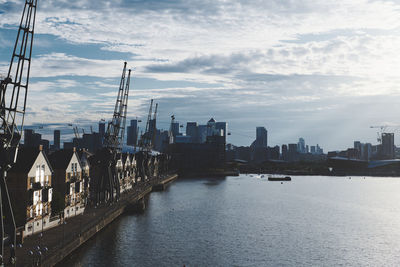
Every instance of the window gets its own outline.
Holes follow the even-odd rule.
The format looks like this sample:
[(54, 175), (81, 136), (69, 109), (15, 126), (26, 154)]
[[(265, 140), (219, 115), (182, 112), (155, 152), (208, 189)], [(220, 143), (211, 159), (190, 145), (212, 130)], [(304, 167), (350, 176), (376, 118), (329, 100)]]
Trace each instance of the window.
[(38, 204), (36, 203), (39, 202), (39, 191), (35, 191), (34, 193), (33, 200), (33, 205), (34, 205)]
[(37, 165), (36, 167), (36, 171), (35, 182), (39, 182), (40, 176), (40, 165)]
[(74, 170), (74, 163), (72, 163), (71, 166), (71, 171), (73, 174)]
[(42, 186), (44, 186), (44, 182), (45, 178), (44, 179), (45, 171), (45, 165), (42, 165), (40, 175), (40, 182)]

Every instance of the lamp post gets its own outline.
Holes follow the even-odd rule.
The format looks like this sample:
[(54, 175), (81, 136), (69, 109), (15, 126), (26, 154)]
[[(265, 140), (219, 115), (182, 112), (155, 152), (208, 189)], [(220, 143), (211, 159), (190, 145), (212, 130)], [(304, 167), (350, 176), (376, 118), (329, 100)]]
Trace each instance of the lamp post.
[(31, 257), (32, 259), (32, 266), (34, 266), (34, 256), (32, 255), (34, 255), (32, 250), (31, 250), (29, 251), (28, 252), (28, 257)]

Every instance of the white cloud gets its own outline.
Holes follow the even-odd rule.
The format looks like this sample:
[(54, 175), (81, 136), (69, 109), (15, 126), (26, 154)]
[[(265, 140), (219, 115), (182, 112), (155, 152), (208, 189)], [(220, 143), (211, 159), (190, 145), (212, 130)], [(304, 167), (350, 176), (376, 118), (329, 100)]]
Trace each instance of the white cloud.
[[(145, 115), (149, 99), (154, 98), (161, 102), (170, 113), (178, 111), (189, 117), (203, 119), (201, 113), (217, 113), (235, 121), (241, 116), (254, 117), (254, 123), (262, 117), (274, 121), (291, 122), (286, 124), (275, 123), (273, 127), (291, 127), (295, 124), (301, 129), (291, 135), (302, 134), (301, 128), (312, 127), (313, 123), (325, 123), (328, 118), (335, 122), (348, 107), (335, 104), (331, 101), (341, 101), (350, 107), (355, 97), (362, 98), (398, 97), (400, 55), (397, 50), (400, 45), (400, 7), (397, 2), (360, 0), (338, 1), (285, 0), (225, 1), (212, 0), (198, 1), (125, 1), (60, 1), (51, 0), (39, 3), (36, 33), (57, 36), (57, 44), (50, 41), (39, 41), (37, 46), (48, 48), (46, 54), (35, 55), (32, 65), (32, 76), (41, 79), (32, 81), (29, 102), (32, 115), (27, 116), (30, 121), (51, 121), (58, 122), (78, 120), (83, 117), (96, 122), (100, 116), (108, 118), (113, 109), (116, 93), (105, 89), (116, 90), (118, 85), (113, 82), (121, 75), (122, 61), (118, 59), (125, 55), (131, 66), (135, 68), (134, 77), (153, 78), (162, 81), (188, 81), (206, 84), (205, 88), (187, 86), (145, 90), (132, 90), (129, 105), (131, 115)], [(97, 59), (70, 51), (63, 53), (56, 53), (50, 48), (56, 45), (61, 47), (66, 43), (78, 45), (99, 44), (99, 55)], [(2, 4), (9, 4), (10, 10), (0, 14), (0, 28), (7, 28), (18, 23), (23, 1), (8, 1), (0, 0)], [(381, 103), (368, 102), (368, 108), (382, 116), (386, 116)], [(102, 59), (102, 52), (124, 52), (117, 60)], [(0, 57), (0, 73), (7, 69), (7, 58)], [(79, 80), (88, 76), (99, 80), (88, 82)], [(90, 95), (78, 90), (93, 89)], [(218, 87), (207, 87), (207, 84), (219, 84)], [(323, 113), (327, 118), (322, 118), (318, 113)]]

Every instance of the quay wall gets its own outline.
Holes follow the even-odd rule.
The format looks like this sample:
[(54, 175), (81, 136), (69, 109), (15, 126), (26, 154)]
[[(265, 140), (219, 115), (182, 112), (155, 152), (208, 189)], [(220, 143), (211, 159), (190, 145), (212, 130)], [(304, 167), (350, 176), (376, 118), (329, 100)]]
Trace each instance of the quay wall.
[(65, 244), (54, 253), (50, 255), (42, 262), (42, 266), (53, 266), (60, 262), (67, 256), (77, 249), (83, 244), (124, 213), (128, 209), (143, 199), (147, 195), (153, 191), (153, 188), (158, 187), (162, 184), (164, 190), (165, 185), (177, 179), (178, 175), (170, 175), (158, 183), (154, 185), (150, 185), (137, 195), (133, 197), (129, 197), (129, 193), (123, 200), (120, 200), (118, 204), (114, 206), (110, 206), (110, 209), (106, 213), (106, 214), (96, 221), (96, 222), (83, 232), (82, 232), (75, 238)]

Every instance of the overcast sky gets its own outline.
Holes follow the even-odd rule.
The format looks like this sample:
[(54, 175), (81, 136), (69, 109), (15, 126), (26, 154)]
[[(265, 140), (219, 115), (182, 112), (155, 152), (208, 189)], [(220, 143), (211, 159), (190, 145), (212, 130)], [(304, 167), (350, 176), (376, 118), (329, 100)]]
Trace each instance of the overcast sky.
[[(26, 124), (51, 124), (43, 129), (43, 133), (55, 127), (67, 129), (70, 122), (88, 130), (91, 123), (97, 132), (97, 121), (111, 118), (124, 60), (134, 70), (128, 109), (128, 117), (145, 119), (151, 97), (159, 104), (159, 127), (167, 129), (172, 114), (182, 123), (197, 121), (202, 124), (212, 117), (219, 121), (227, 121), (231, 134), (227, 141), (237, 145), (249, 145), (255, 138), (255, 126), (265, 126), (269, 133), (269, 145), (295, 142), (302, 136), (308, 145), (319, 144), (326, 150), (336, 150), (352, 146), (354, 140), (376, 143), (376, 129), (370, 129), (371, 125), (400, 125), (400, 1), (353, 0), (349, 1), (273, 0), (212, 0), (196, 1), (116, 0), (112, 1), (98, 0), (39, 0), (38, 6)], [(0, 74), (6, 74), (24, 1), (20, 0), (0, 0)], [(391, 128), (395, 133), (395, 143), (400, 144), (398, 128)]]

